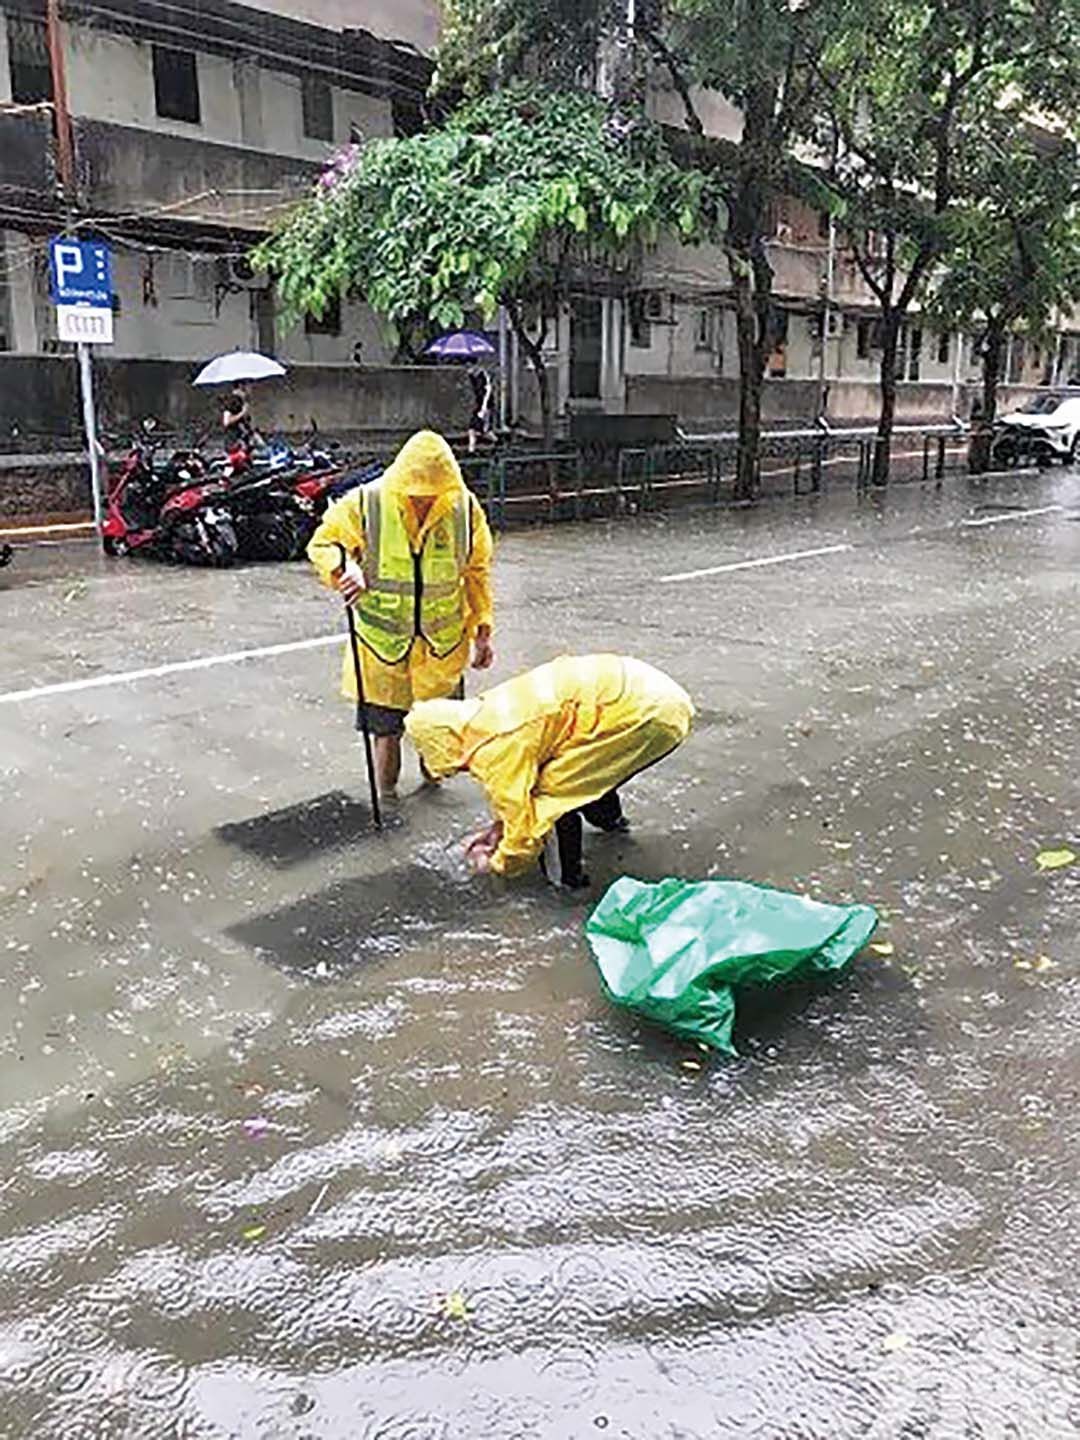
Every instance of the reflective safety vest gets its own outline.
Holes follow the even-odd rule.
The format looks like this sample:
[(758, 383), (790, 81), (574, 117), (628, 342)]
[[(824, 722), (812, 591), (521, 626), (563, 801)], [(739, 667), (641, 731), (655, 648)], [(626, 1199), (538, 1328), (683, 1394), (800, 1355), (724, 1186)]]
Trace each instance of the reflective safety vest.
[(355, 607), (359, 638), (378, 658), (391, 665), (405, 660), (417, 635), (425, 638), (436, 658), (445, 658), (460, 645), (465, 636), (465, 598), (464, 573), (471, 547), (471, 500), (464, 489), (454, 508), (427, 533), (420, 553), (413, 553), (397, 498), (377, 480), (360, 489), (364, 542), (363, 566), (367, 587)]

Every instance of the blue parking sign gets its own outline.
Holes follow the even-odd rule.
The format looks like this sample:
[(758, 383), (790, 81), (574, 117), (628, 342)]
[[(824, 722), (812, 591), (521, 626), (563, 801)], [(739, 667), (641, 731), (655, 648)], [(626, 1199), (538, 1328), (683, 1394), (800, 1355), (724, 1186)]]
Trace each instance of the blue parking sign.
[(49, 246), (51, 293), (53, 301), (58, 305), (76, 305), (111, 309), (113, 301), (111, 266), (111, 255), (107, 246), (99, 242), (59, 237), (51, 239)]

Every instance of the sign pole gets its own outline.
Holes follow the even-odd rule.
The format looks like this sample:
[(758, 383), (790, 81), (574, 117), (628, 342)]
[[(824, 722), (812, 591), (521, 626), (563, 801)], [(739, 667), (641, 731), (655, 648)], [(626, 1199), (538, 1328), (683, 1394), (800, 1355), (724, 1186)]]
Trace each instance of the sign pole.
[(101, 477), (100, 450), (98, 440), (90, 346), (84, 342), (77, 342), (77, 349), (83, 417), (88, 447), (94, 518), (95, 528), (100, 541), (102, 537), (103, 507)]

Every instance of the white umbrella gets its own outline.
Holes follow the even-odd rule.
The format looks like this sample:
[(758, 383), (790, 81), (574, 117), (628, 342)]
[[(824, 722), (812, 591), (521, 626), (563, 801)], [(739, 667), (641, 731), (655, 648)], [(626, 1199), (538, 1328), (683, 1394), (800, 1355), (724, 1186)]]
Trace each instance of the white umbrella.
[(256, 352), (234, 351), (217, 357), (205, 365), (193, 382), (195, 386), (214, 386), (279, 377), (286, 375), (286, 368), (275, 360)]

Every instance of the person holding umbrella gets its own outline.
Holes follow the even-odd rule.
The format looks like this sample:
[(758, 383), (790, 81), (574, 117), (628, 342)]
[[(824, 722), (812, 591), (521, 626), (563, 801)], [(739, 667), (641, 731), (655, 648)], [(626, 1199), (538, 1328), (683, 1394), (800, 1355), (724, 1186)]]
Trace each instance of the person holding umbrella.
[(346, 655), (342, 692), (358, 706), (358, 723), (374, 740), (374, 766), (378, 791), (386, 797), (395, 794), (401, 767), (401, 739), (406, 715), (416, 701), (463, 695), (463, 675), (471, 656), (474, 669), (484, 670), (492, 666), (493, 599), (491, 577), (493, 546), (490, 529), (478, 500), (466, 488), (457, 462), (445, 438), (429, 430), (413, 435), (381, 477), (349, 492), (328, 509), (306, 552), (324, 584), (337, 591), (354, 612), (355, 653)]
[(224, 400), (222, 410), (222, 425), (227, 450), (239, 445), (246, 449), (262, 441), (253, 422), (247, 382), (283, 377), (286, 373), (285, 367), (270, 357), (254, 352), (237, 350), (218, 356), (202, 368), (193, 383), (197, 387), (232, 387)]
[(424, 354), (444, 362), (466, 362), (468, 378), (472, 395), (472, 405), (468, 429), (468, 453), (473, 456), (481, 442), (492, 438), (494, 388), (492, 377), (481, 362), (495, 355), (495, 350), (485, 336), (473, 331), (461, 330), (437, 337), (426, 346)]

